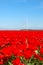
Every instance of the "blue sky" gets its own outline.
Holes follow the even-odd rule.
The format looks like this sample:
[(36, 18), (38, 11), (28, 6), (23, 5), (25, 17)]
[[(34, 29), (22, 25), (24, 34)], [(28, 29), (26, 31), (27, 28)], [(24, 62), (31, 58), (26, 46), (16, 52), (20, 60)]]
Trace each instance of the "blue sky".
[(0, 0), (0, 29), (43, 29), (43, 0)]

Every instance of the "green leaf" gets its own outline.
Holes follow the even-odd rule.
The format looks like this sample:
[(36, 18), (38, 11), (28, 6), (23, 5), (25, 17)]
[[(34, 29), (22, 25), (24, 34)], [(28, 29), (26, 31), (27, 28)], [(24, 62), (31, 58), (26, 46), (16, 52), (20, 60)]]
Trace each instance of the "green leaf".
[(26, 64), (29, 65), (31, 65), (31, 63)]
[(8, 61), (8, 65), (14, 65), (12, 63)]
[(32, 63), (28, 63), (27, 65), (34, 65), (34, 63), (30, 64)]

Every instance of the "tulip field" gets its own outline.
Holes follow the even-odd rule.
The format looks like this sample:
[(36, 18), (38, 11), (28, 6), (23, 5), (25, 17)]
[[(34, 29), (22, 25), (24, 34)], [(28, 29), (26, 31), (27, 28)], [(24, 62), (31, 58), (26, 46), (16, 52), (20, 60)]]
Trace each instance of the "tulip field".
[(0, 65), (43, 65), (43, 30), (0, 30)]

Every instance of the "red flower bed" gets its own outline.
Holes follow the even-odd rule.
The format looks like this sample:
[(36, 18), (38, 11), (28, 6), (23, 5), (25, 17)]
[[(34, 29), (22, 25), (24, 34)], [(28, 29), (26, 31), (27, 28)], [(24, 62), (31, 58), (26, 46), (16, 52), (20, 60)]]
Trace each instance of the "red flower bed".
[[(36, 63), (39, 63), (39, 60), (42, 65), (43, 63), (43, 31), (0, 31), (0, 65), (2, 64), (3, 65), (13, 65), (11, 64), (16, 65), (27, 65), (31, 64), (32, 65), (33, 64), (34, 65), (34, 61)], [(37, 59), (37, 62), (36, 61)]]

